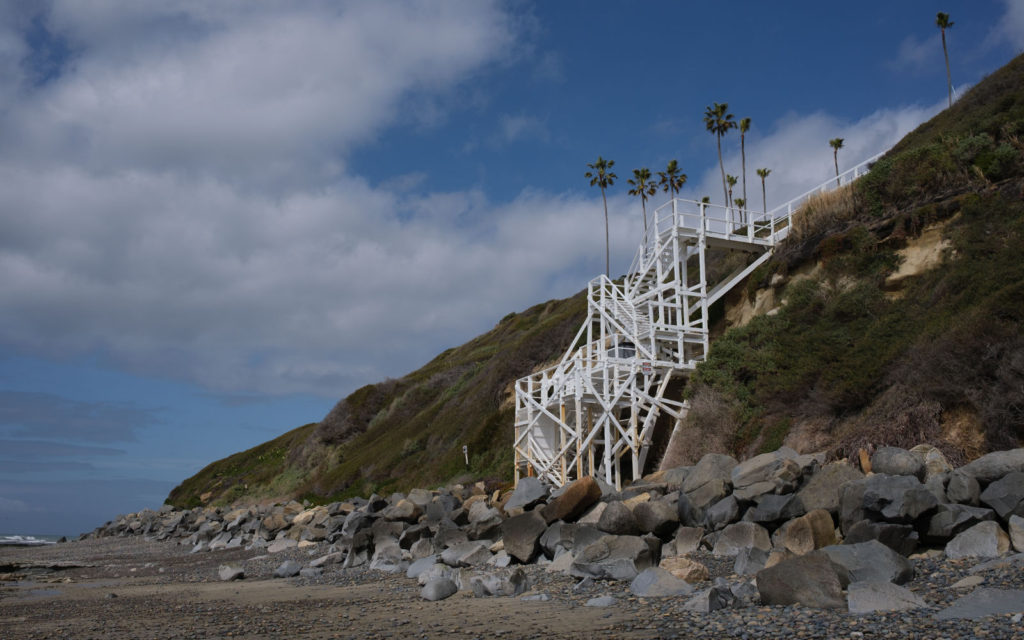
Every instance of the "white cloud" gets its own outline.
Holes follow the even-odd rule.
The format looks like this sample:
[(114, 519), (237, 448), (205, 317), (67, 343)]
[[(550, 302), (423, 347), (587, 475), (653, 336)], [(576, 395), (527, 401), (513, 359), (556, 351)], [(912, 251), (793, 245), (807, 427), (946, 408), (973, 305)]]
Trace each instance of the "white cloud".
[(998, 22), (998, 26), (994, 30), (994, 35), (997, 41), (1004, 41), (1010, 44), (1018, 54), (1024, 51), (1024, 4), (1017, 0), (1003, 0), (1006, 7), (1006, 12)]
[[(748, 135), (746, 144), (747, 192), (751, 208), (758, 210), (762, 208), (760, 179), (755, 172), (756, 168), (765, 167), (772, 170), (766, 181), (767, 205), (769, 209), (829, 180), (835, 174), (832, 149), (828, 141), (834, 138), (844, 138), (844, 147), (838, 152), (839, 171), (843, 172), (860, 162), (888, 149), (921, 123), (945, 107), (944, 99), (938, 103), (926, 106), (916, 105), (878, 110), (854, 122), (848, 122), (823, 112), (808, 114), (791, 113), (773, 124), (762, 138)], [(720, 171), (716, 163), (683, 189), (683, 197), (697, 199), (708, 194), (714, 203), (721, 203), (723, 199)], [(731, 150), (723, 155), (726, 173), (739, 176), (741, 164), (738, 136), (733, 131), (723, 139), (723, 145)], [(739, 197), (738, 185), (732, 196)]]
[(891, 61), (890, 65), (896, 70), (917, 69), (942, 63), (941, 34), (935, 34), (922, 40), (913, 35), (907, 36), (901, 43), (896, 58)]
[(500, 120), (500, 125), (501, 135), (504, 141), (509, 142), (513, 142), (525, 137), (529, 136), (544, 140), (549, 136), (545, 124), (539, 119), (534, 117), (522, 115), (512, 115), (504, 114)]

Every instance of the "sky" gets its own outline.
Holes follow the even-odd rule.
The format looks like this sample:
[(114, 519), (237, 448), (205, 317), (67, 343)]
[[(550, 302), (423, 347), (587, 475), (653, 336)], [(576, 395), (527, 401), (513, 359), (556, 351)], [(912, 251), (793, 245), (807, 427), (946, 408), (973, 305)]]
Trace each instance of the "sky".
[[(439, 352), (489, 330), (507, 313), (574, 293), (605, 268), (601, 195), (582, 175), (599, 155), (614, 160), (619, 180), (608, 193), (613, 274), (625, 273), (641, 236), (641, 204), (626, 193), (632, 168), (662, 169), (675, 158), (688, 178), (681, 197), (722, 199), (715, 141), (702, 122), (705, 107), (717, 101), (753, 123), (746, 137), (748, 200), (760, 205), (759, 167), (768, 167), (767, 206), (778, 205), (823, 181), (834, 171), (830, 139), (841, 136), (840, 171), (882, 151), (946, 105), (946, 79), (936, 12), (948, 12), (955, 25), (947, 32), (952, 80), (960, 93), (1024, 50), (1024, 4), (1020, 0), (733, 3), (485, 0), (328, 2), (65, 0), (31, 3), (0, 2), (0, 533), (78, 535), (120, 514), (159, 506), (173, 486), (211, 462), (322, 418), (339, 399), (363, 385), (412, 372)], [(733, 132), (722, 141), (726, 171), (740, 174), (739, 137)]]

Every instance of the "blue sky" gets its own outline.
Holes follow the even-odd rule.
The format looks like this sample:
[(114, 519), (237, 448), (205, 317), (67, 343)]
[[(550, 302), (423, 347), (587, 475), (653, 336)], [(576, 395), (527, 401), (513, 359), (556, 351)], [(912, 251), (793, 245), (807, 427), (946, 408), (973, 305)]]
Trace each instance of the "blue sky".
[[(1024, 50), (1024, 5), (1013, 0), (961, 2), (763, 3), (621, 2), (170, 2), (0, 1), (0, 533), (79, 534), (120, 513), (158, 506), (171, 488), (207, 463), (323, 417), (337, 400), (363, 384), (412, 371), (440, 351), (486, 331), (508, 312), (576, 292), (603, 269), (603, 210), (582, 173), (598, 155), (614, 159), (620, 180), (609, 195), (613, 272), (625, 272), (640, 235), (640, 206), (625, 194), (630, 169), (646, 166), (656, 171), (675, 158), (689, 177), (682, 196), (720, 195), (715, 142), (701, 123), (704, 108), (717, 100), (754, 123), (747, 137), (748, 183), (755, 167), (769, 167), (768, 205), (778, 204), (827, 178), (833, 167), (829, 138), (844, 137), (840, 169), (882, 151), (945, 105), (946, 83), (935, 12), (949, 12), (955, 24), (948, 35), (953, 83), (962, 91)], [(738, 137), (724, 140), (726, 169), (739, 174)]]

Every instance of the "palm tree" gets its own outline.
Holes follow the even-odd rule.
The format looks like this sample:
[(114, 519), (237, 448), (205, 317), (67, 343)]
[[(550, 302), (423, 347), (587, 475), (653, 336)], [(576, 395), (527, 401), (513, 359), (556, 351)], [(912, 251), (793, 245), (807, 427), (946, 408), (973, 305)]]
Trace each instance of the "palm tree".
[(585, 172), (585, 177), (590, 178), (590, 186), (598, 186), (601, 190), (604, 207), (606, 234), (606, 276), (610, 278), (609, 222), (606, 195), (606, 189), (612, 186), (617, 178), (616, 174), (610, 171), (611, 168), (614, 164), (614, 160), (605, 160), (600, 155), (595, 163), (588, 163), (587, 165), (592, 171)]
[(732, 219), (732, 215), (733, 199), (732, 195), (733, 193), (733, 189), (737, 182), (737, 178), (731, 175), (727, 175), (726, 178), (728, 186), (727, 195), (727, 205), (730, 210), (730, 219)]
[(766, 207), (766, 192), (765, 181), (767, 177), (771, 172), (771, 170), (767, 168), (758, 168), (756, 171), (757, 175), (761, 178), (764, 214), (766, 215), (767, 212)]
[(650, 182), (652, 175), (647, 167), (633, 170), (634, 178), (627, 180), (627, 182), (634, 187), (628, 191), (628, 195), (639, 196), (642, 204), (644, 227), (644, 233), (645, 239), (647, 234), (646, 201), (648, 197), (655, 194), (658, 189), (658, 185), (654, 183)]
[(948, 97), (949, 105), (951, 108), (952, 100), (952, 89), (947, 47), (946, 40), (946, 29), (953, 27), (954, 23), (949, 20), (949, 14), (938, 11), (936, 19), (936, 25), (941, 29), (942, 44), (944, 53), (947, 75)]
[(666, 170), (658, 172), (659, 178), (659, 183), (662, 187), (662, 190), (670, 193), (670, 197), (674, 198), (681, 188), (686, 182), (688, 178), (686, 174), (680, 172), (677, 161), (674, 159), (668, 162)]
[(746, 199), (742, 198), (735, 198), (734, 203), (741, 213), (740, 212), (741, 218), (741, 222), (743, 219), (742, 211), (744, 211), (746, 204)]
[(747, 117), (740, 120), (738, 129), (739, 128), (741, 139), (741, 157), (742, 161), (741, 168), (743, 199), (746, 200), (747, 196), (746, 192), (745, 167), (745, 134), (749, 129), (751, 125), (751, 118)]
[(844, 139), (842, 138), (834, 138), (829, 141), (830, 146), (833, 148), (834, 152), (835, 174), (836, 172), (837, 187), (840, 186), (838, 166), (837, 156), (838, 150), (843, 147)]
[(737, 123), (733, 120), (733, 114), (728, 113), (728, 103), (716, 103), (711, 106), (706, 107), (704, 118), (705, 125), (707, 130), (716, 136), (718, 155), (723, 186), (723, 195), (728, 206), (729, 198), (726, 185), (726, 180), (722, 158), (721, 147), (721, 138), (731, 129), (737, 127)]

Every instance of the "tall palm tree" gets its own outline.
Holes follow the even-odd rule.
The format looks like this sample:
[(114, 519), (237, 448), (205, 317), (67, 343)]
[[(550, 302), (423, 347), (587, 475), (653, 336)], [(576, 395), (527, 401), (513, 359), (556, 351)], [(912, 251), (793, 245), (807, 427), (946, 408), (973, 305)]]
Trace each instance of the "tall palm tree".
[(766, 215), (767, 211), (766, 206), (766, 192), (765, 181), (767, 177), (771, 172), (771, 170), (767, 168), (758, 168), (756, 171), (757, 175), (761, 178), (762, 186), (762, 191), (764, 214)]
[(741, 166), (742, 170), (741, 174), (742, 178), (742, 185), (743, 199), (746, 200), (747, 196), (746, 189), (745, 154), (745, 134), (749, 129), (751, 125), (751, 118), (747, 117), (740, 120), (738, 128), (739, 128), (741, 139)]
[(651, 181), (652, 173), (647, 167), (633, 170), (634, 178), (626, 180), (633, 188), (628, 191), (628, 195), (639, 196), (642, 203), (644, 229), (644, 233), (645, 239), (647, 234), (646, 201), (648, 197), (654, 195), (658, 189), (658, 185)]
[(662, 190), (670, 193), (670, 197), (674, 198), (681, 188), (686, 182), (688, 178), (686, 174), (680, 172), (677, 161), (674, 159), (668, 162), (666, 170), (658, 172), (659, 178), (659, 184), (662, 188)]
[(948, 103), (951, 108), (952, 102), (952, 90), (949, 61), (946, 40), (946, 29), (953, 27), (954, 23), (949, 18), (949, 14), (938, 11), (936, 19), (936, 25), (941, 29), (942, 44), (944, 53), (947, 75), (948, 97)]
[(588, 163), (587, 167), (592, 170), (585, 173), (585, 177), (590, 179), (590, 186), (598, 186), (601, 190), (604, 207), (606, 238), (606, 276), (610, 279), (610, 269), (609, 228), (608, 213), (606, 195), (606, 189), (612, 186), (617, 178), (617, 175), (609, 170), (614, 166), (614, 160), (605, 160), (600, 155), (595, 163)]
[(704, 118), (705, 125), (707, 130), (716, 136), (718, 155), (723, 187), (723, 195), (728, 206), (729, 199), (726, 184), (726, 180), (722, 158), (721, 145), (721, 138), (731, 129), (737, 127), (733, 114), (728, 113), (728, 103), (716, 103), (711, 106), (706, 107)]
[(837, 156), (838, 150), (843, 147), (844, 139), (842, 138), (834, 138), (829, 141), (830, 146), (833, 148), (834, 152), (835, 174), (836, 172), (837, 187), (840, 186), (839, 174)]

